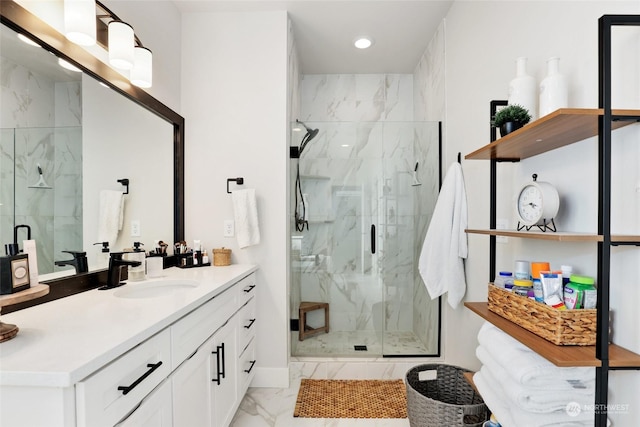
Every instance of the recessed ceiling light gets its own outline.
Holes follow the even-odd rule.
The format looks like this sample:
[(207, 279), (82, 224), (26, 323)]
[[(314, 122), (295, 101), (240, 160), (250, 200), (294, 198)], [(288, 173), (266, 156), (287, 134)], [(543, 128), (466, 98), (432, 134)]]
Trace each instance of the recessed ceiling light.
[(354, 42), (355, 47), (359, 49), (366, 49), (372, 46), (373, 42), (370, 38), (363, 37), (356, 39)]

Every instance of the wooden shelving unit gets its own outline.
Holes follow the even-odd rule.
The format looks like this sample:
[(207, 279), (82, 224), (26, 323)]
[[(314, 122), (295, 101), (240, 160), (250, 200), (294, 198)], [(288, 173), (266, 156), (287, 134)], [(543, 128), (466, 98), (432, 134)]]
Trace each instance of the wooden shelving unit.
[[(562, 346), (556, 345), (542, 338), (506, 319), (490, 311), (486, 302), (468, 302), (463, 304), (479, 316), (491, 323), (554, 364), (561, 367), (586, 366), (598, 367), (602, 365), (601, 361), (595, 357), (595, 346)], [(609, 345), (611, 367), (640, 367), (640, 355), (613, 344)]]
[[(607, 427), (608, 382), (610, 369), (640, 369), (640, 355), (609, 342), (610, 279), (611, 257), (611, 246), (630, 245), (640, 246), (640, 235), (612, 235), (610, 230), (611, 210), (611, 149), (613, 131), (640, 121), (640, 109), (613, 110), (611, 98), (611, 62), (612, 48), (611, 31), (613, 26), (640, 26), (640, 15), (604, 15), (599, 20), (599, 109), (563, 108), (545, 116), (497, 140), (494, 128), (491, 133), (491, 143), (465, 156), (465, 159), (490, 160), (490, 225), (488, 229), (467, 229), (466, 233), (489, 235), (489, 275), (494, 277), (496, 264), (496, 237), (501, 236), (561, 242), (594, 242), (598, 257), (598, 271), (596, 279), (598, 286), (596, 346), (558, 346), (489, 311), (487, 303), (477, 302), (465, 303), (466, 307), (558, 366), (595, 366), (595, 407), (599, 408), (595, 413), (595, 427)], [(543, 232), (529, 231), (502, 230), (496, 228), (497, 163), (504, 161), (515, 162), (585, 140), (595, 136), (598, 140), (598, 231), (594, 233)], [(505, 106), (507, 101), (491, 101), (492, 117), (498, 106)]]

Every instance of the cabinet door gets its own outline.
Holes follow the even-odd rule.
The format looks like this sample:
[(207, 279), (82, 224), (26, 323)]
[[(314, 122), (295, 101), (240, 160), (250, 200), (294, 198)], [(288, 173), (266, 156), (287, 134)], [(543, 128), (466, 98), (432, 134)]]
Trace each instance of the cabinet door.
[(170, 382), (168, 380), (164, 382), (147, 397), (143, 401), (139, 407), (124, 420), (116, 425), (116, 427), (169, 427), (173, 426), (172, 419), (171, 392)]
[(238, 404), (237, 391), (237, 353), (236, 349), (237, 343), (237, 323), (234, 317), (221, 328), (213, 337), (214, 343), (214, 347), (212, 351), (212, 378), (211, 385), (213, 392), (213, 426), (218, 427), (224, 427), (228, 426), (234, 414)]
[(213, 338), (210, 338), (188, 359), (172, 374), (173, 424), (177, 427), (181, 426), (200, 427), (208, 427), (212, 425), (211, 419), (212, 409), (211, 381), (212, 375), (211, 350), (213, 346)]

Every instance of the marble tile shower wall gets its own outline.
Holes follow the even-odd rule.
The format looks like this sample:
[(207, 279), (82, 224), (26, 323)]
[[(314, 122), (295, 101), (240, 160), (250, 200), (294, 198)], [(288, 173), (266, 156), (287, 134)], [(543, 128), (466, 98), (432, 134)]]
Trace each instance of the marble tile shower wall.
[[(322, 132), (308, 145), (299, 162), (310, 228), (294, 238), (300, 252), (294, 251), (293, 289), (300, 282), (300, 299), (315, 301), (329, 301), (331, 306), (331, 327), (337, 331), (374, 330), (381, 333), (383, 322), (385, 330), (411, 331), (416, 323), (414, 313), (415, 299), (424, 300), (423, 295), (414, 284), (415, 254), (420, 242), (417, 230), (427, 223), (432, 209), (438, 181), (437, 123), (413, 123), (413, 75), (303, 75), (301, 87), (301, 119)], [(368, 237), (370, 224), (376, 224), (378, 237), (377, 257), (371, 257)], [(414, 167), (419, 160), (420, 187), (412, 187)], [(431, 314), (421, 314), (418, 324), (434, 319)], [(322, 319), (311, 314), (309, 324), (322, 323)], [(300, 263), (296, 264), (298, 253), (302, 255)], [(292, 144), (299, 144), (294, 134)], [(422, 307), (429, 307), (428, 298)], [(296, 300), (291, 310), (297, 309)]]
[[(31, 228), (32, 238), (36, 239), (38, 247), (38, 269), (40, 274), (52, 272), (54, 258), (61, 256), (60, 250), (82, 249), (82, 167), (81, 82), (57, 83), (4, 57), (0, 57), (1, 94), (1, 107), (0, 125), (2, 132), (0, 143), (0, 187), (2, 196), (0, 210), (0, 242), (7, 243), (13, 240), (13, 224), (28, 224)], [(28, 188), (39, 181), (38, 163), (42, 168), (45, 181), (52, 189)], [(27, 237), (21, 234), (18, 238), (20, 242)]]

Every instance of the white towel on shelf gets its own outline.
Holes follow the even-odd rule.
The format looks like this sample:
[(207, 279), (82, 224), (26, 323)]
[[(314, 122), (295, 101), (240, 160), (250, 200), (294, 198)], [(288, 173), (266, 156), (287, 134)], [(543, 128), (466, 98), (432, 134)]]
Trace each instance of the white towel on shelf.
[(478, 333), (478, 343), (490, 353), (498, 367), (505, 369), (516, 382), (526, 386), (543, 387), (553, 387), (558, 385), (560, 381), (568, 381), (581, 382), (588, 387), (593, 386), (595, 379), (595, 367), (559, 367), (547, 360), (488, 322), (485, 322)]
[(594, 413), (592, 409), (586, 408), (577, 414), (573, 413), (570, 416), (566, 409), (545, 414), (535, 413), (522, 410), (513, 406), (513, 403), (505, 393), (501, 385), (493, 382), (486, 377), (482, 369), (473, 376), (474, 383), (485, 403), (503, 427), (586, 427), (593, 426), (594, 420)]
[(517, 383), (508, 375), (504, 369), (499, 369), (491, 368), (487, 365), (483, 364), (481, 371), (484, 377), (492, 384), (497, 383), (501, 385), (505, 395), (509, 397), (514, 404), (513, 408), (534, 413), (548, 413), (559, 411), (566, 410), (568, 404), (575, 402), (582, 407), (593, 404), (595, 400), (595, 387), (591, 387), (582, 389), (567, 387), (565, 389), (566, 382), (559, 381), (559, 389), (552, 388), (532, 387), (526, 387)]
[(234, 211), (235, 225), (238, 243), (240, 248), (245, 248), (249, 246), (258, 244), (260, 241), (260, 236), (255, 189), (247, 189), (243, 190), (233, 190), (232, 197)]
[(432, 300), (448, 291), (448, 302), (451, 307), (456, 308), (462, 299), (466, 291), (464, 264), (468, 251), (466, 231), (467, 223), (467, 205), (465, 188), (461, 165), (455, 161), (449, 168), (438, 197), (432, 218), (428, 228), (419, 259), (419, 271)]
[(100, 208), (99, 212), (98, 239), (101, 242), (109, 242), (110, 245), (113, 245), (117, 239), (119, 232), (122, 228), (124, 216), (124, 194), (122, 191), (106, 190), (101, 190), (99, 197)]

